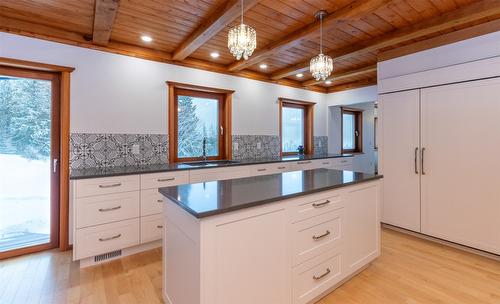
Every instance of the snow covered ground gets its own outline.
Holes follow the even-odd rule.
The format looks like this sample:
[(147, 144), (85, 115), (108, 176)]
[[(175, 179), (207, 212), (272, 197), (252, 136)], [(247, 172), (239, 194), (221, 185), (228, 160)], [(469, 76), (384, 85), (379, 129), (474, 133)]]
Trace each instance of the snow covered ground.
[(17, 233), (34, 233), (49, 234), (50, 230), (50, 167), (49, 160), (29, 160), (17, 155), (12, 155), (0, 154), (0, 241), (10, 235)]

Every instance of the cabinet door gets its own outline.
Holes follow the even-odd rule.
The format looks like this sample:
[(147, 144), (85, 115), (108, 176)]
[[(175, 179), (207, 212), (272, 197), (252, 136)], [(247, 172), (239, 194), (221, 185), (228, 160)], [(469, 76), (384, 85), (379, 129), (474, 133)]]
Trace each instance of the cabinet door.
[(418, 159), (414, 159), (419, 153), (419, 123), (420, 91), (411, 91), (388, 94), (379, 96), (379, 104), (381, 129), (379, 134), (380, 140), (380, 172), (384, 175), (382, 207), (382, 222), (418, 232), (420, 232), (420, 177), (418, 171)]
[(500, 156), (500, 79), (491, 79), (426, 89), (422, 91), (422, 148), (425, 148), (422, 181), (422, 232), (437, 237), (491, 252), (500, 254)]

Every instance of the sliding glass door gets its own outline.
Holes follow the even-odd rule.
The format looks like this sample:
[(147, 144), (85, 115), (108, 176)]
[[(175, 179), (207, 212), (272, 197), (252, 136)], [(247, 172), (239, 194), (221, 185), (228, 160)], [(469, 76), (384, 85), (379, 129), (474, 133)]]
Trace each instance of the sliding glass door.
[(59, 170), (58, 165), (60, 145), (59, 98), (60, 87), (58, 74), (35, 71), (0, 66), (0, 259), (22, 254), (56, 247), (58, 243)]

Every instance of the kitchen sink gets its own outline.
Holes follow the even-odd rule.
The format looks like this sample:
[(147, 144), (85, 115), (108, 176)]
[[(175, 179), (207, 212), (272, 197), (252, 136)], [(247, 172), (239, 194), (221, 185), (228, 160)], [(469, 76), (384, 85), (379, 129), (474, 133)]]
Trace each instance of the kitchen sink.
[(227, 165), (239, 163), (238, 161), (230, 160), (208, 160), (206, 161), (200, 161), (188, 162), (182, 163), (183, 165), (194, 166), (208, 166)]

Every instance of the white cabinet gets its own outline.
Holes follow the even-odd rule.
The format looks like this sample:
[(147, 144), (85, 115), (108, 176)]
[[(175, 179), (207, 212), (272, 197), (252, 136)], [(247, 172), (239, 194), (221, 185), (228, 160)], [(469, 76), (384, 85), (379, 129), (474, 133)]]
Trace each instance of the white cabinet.
[(384, 176), (382, 218), (383, 222), (460, 244), (490, 252), (500, 255), (500, 223), (497, 218), (500, 213), (500, 159), (497, 154), (500, 149), (500, 78), (494, 78), (404, 92), (381, 95), (379, 101), (381, 124), (380, 171)]
[(500, 254), (500, 156), (500, 78), (431, 88), (422, 90), (422, 147), (425, 148), (422, 181), (422, 233), (487, 251)]
[(420, 177), (419, 170), (420, 132), (419, 128), (420, 120), (420, 91), (408, 91), (379, 96), (379, 114), (381, 118), (380, 127), (380, 172), (384, 177), (384, 183), (382, 214), (382, 222), (415, 231), (420, 232)]
[(230, 167), (218, 168), (200, 169), (190, 170), (190, 174), (189, 183), (196, 183), (212, 181), (232, 179), (241, 178), (250, 176), (249, 166), (245, 166), (232, 166)]
[(275, 174), (290, 171), (291, 167), (289, 163), (283, 162), (285, 163), (270, 163), (254, 165), (249, 166), (249, 176), (257, 176), (262, 175)]

